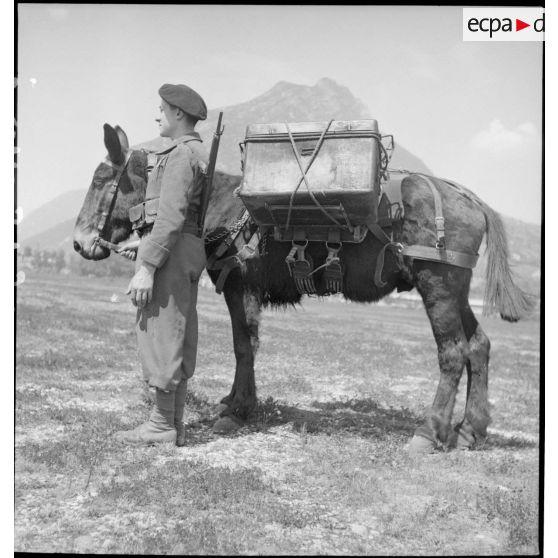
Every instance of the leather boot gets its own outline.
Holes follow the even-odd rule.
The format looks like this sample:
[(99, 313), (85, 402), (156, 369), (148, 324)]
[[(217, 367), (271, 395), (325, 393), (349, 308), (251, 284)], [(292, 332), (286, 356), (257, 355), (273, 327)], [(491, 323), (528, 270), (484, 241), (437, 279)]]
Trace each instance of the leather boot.
[(175, 392), (161, 390), (157, 387), (154, 406), (151, 413), (149, 420), (132, 430), (128, 431), (120, 431), (115, 434), (115, 439), (125, 443), (145, 443), (149, 444), (165, 442), (176, 442), (176, 430), (174, 425), (175, 407)]
[(187, 390), (187, 379), (183, 378), (177, 387), (175, 394), (174, 423), (177, 433), (176, 444), (179, 448), (186, 444), (186, 428), (183, 419)]

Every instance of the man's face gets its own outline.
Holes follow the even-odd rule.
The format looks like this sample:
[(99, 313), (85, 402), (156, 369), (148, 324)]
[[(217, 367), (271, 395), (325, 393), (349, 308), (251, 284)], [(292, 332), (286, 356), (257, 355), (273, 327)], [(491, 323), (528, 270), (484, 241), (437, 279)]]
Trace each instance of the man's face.
[(165, 100), (161, 99), (161, 103), (159, 108), (160, 112), (155, 121), (158, 122), (160, 136), (165, 137), (173, 137), (178, 127), (178, 110), (170, 107), (170, 106)]

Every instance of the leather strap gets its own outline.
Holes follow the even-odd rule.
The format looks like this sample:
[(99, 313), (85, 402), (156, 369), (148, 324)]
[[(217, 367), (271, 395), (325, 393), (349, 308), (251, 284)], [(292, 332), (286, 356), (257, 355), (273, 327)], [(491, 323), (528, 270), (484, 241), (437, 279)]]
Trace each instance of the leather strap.
[(223, 266), (216, 282), (215, 287), (217, 294), (221, 294), (223, 290), (225, 282), (228, 277), (229, 273), (235, 268), (240, 266), (240, 263), (235, 256), (230, 256), (223, 261)]
[(436, 248), (443, 250), (445, 247), (445, 221), (443, 216), (442, 203), (441, 197), (437, 188), (429, 176), (421, 173), (413, 173), (415, 174), (423, 179), (429, 187), (433, 195), (435, 207), (435, 222), (437, 239)]
[(242, 263), (254, 255), (259, 244), (260, 240), (260, 235), (258, 230), (252, 236), (248, 243), (243, 246), (236, 255), (236, 256)]
[(377, 287), (381, 288), (385, 287), (387, 283), (382, 280), (382, 274), (384, 266), (385, 256), (386, 250), (390, 250), (395, 256), (398, 265), (401, 266), (402, 261), (401, 256), (403, 246), (399, 243), (391, 242), (389, 244), (385, 244), (380, 251), (378, 255), (374, 277), (374, 282)]
[(376, 267), (374, 277), (374, 282), (377, 288), (383, 288), (387, 283), (383, 281), (381, 277), (383, 272), (386, 250), (389, 250), (396, 256), (398, 265), (401, 265), (401, 253), (403, 246), (401, 243), (392, 241), (391, 239), (377, 223), (368, 223), (367, 226), (377, 239), (384, 244), (378, 255), (376, 262)]
[(198, 237), (201, 237), (200, 228), (196, 223), (191, 223), (185, 222), (182, 229), (182, 232), (194, 235)]
[(217, 294), (221, 294), (229, 274), (232, 270), (243, 265), (247, 259), (251, 258), (255, 253), (260, 240), (259, 232), (255, 232), (248, 243), (242, 247), (240, 251), (233, 255), (217, 263), (217, 264), (213, 269), (221, 268), (221, 271), (215, 285)]
[(247, 210), (244, 210), (238, 222), (208, 259), (206, 267), (209, 269), (219, 269), (215, 267), (216, 262), (226, 253), (235, 241), (249, 219), (249, 214)]
[(367, 223), (367, 227), (374, 235), (378, 240), (384, 244), (389, 244), (391, 241), (391, 239), (377, 223)]
[(472, 269), (476, 266), (479, 256), (450, 250), (443, 249), (441, 250), (436, 248), (419, 245), (404, 246), (401, 255), (425, 260), (442, 262), (459, 267)]
[(100, 220), (97, 227), (99, 238), (102, 238), (108, 218), (112, 210), (117, 193), (120, 179), (126, 168), (133, 150), (129, 150), (126, 155), (123, 163), (120, 167), (108, 159), (104, 163), (116, 169), (116, 174), (113, 180), (111, 181), (108, 195), (103, 197), (103, 202), (108, 200), (108, 204), (101, 214)]

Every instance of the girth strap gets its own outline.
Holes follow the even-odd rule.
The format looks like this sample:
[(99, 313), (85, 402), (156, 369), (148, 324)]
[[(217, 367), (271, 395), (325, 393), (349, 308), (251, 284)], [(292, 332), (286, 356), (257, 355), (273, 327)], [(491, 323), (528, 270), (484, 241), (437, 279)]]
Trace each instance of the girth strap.
[(221, 269), (221, 271), (215, 285), (217, 294), (221, 294), (228, 276), (232, 270), (238, 267), (242, 267), (247, 259), (249, 259), (255, 255), (260, 239), (260, 235), (257, 230), (252, 236), (248, 243), (243, 246), (237, 253), (222, 260), (215, 262), (212, 269)]
[(374, 282), (377, 288), (381, 288), (385, 287), (387, 283), (382, 280), (382, 274), (384, 266), (385, 256), (386, 250), (390, 250), (395, 255), (398, 266), (401, 266), (402, 262), (401, 253), (403, 246), (401, 243), (392, 241), (391, 239), (377, 223), (367, 223), (368, 228), (383, 245), (377, 257), (376, 266), (374, 277)]

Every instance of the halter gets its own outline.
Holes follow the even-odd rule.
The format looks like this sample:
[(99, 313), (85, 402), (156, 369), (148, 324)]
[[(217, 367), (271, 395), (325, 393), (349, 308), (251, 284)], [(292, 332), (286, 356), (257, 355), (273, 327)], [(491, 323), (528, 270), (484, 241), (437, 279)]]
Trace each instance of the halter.
[(122, 165), (117, 165), (107, 159), (104, 163), (117, 170), (115, 177), (109, 184), (110, 186), (108, 194), (103, 197), (101, 208), (104, 205), (97, 228), (98, 233), (93, 242), (94, 245), (100, 245), (115, 251), (119, 248), (116, 245), (102, 238), (105, 231), (107, 221), (114, 207), (118, 189), (119, 182), (126, 168), (133, 150), (129, 150)]

